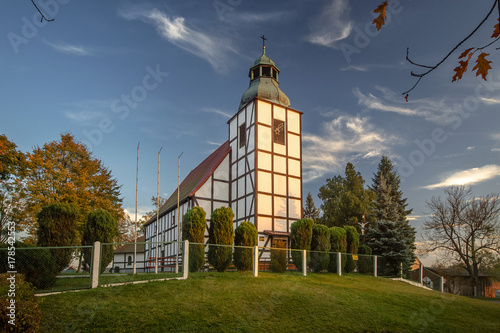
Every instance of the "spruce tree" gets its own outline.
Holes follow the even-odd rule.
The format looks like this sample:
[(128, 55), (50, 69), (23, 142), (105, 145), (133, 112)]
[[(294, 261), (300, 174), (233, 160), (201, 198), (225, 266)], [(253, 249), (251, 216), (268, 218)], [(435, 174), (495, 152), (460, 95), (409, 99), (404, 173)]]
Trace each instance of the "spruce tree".
[(306, 218), (313, 219), (311, 220), (316, 221), (319, 217), (320, 211), (315, 206), (311, 193), (309, 192), (306, 198), (306, 206), (304, 210), (303, 217)]
[(400, 274), (402, 264), (404, 273), (408, 272), (415, 258), (415, 229), (408, 224), (407, 216), (412, 210), (407, 208), (406, 198), (403, 198), (403, 194), (399, 187), (400, 183), (400, 179), (393, 167), (391, 161), (384, 155), (379, 164), (377, 173), (374, 174), (373, 183), (370, 189), (376, 194), (376, 198), (372, 202), (372, 213), (376, 221), (367, 230), (366, 235), (366, 244), (373, 250), (373, 254), (382, 256), (380, 267), (380, 275), (387, 275), (396, 276)]

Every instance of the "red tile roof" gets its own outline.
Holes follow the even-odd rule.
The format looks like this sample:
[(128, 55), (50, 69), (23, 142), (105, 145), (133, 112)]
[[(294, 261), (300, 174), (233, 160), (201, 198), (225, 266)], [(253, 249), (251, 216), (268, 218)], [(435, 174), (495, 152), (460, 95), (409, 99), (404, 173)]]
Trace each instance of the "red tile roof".
[[(182, 182), (180, 185), (180, 192), (179, 201), (181, 202), (185, 199), (194, 195), (197, 190), (206, 182), (230, 151), (229, 141), (226, 141), (216, 150), (201, 163), (189, 173), (187, 177)], [(158, 214), (161, 216), (165, 213), (171, 210), (177, 206), (177, 188), (174, 192), (160, 209)], [(156, 221), (156, 216), (149, 221), (144, 225), (148, 225), (154, 221)]]

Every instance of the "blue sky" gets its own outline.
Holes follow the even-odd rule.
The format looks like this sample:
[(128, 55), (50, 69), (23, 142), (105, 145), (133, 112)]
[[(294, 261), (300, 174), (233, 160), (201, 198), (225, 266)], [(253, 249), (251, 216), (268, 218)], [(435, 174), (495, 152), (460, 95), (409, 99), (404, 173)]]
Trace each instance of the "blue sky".
[(389, 155), (403, 179), (402, 189), (414, 211), (411, 222), (418, 230), (426, 215), (425, 201), (442, 194), (444, 185), (469, 184), (477, 196), (499, 191), (500, 179), (500, 69), (494, 47), (487, 51), (494, 64), (486, 83), (469, 71), (460, 82), (450, 83), (460, 52), (471, 46), (481, 46), (488, 43), (497, 17), (492, 17), (472, 40), (468, 42), (442, 66), (424, 79), (405, 102), (401, 94), (415, 83), (409, 72), (419, 70), (404, 60), (408, 46), (413, 60), (425, 64), (434, 64), (478, 24), (491, 7), (492, 1), (391, 1), (387, 25), (378, 33), (371, 24), (373, 10), (380, 1), (315, 0), (267, 1), (228, 0), (202, 1), (92, 1), (46, 0), (36, 1), (53, 23), (40, 23), (38, 14), (29, 0), (1, 2), (0, 11), (5, 14), (0, 24), (3, 35), (0, 51), (2, 118), (0, 130), (23, 151), (59, 138), (61, 133), (69, 132), (89, 146), (96, 157), (102, 160), (123, 187), (124, 208), (134, 213), (136, 149), (140, 141), (139, 213), (151, 210), (150, 197), (156, 194), (157, 151), (162, 147), (160, 194), (170, 196), (177, 184), (177, 158), (182, 152), (181, 179), (227, 138), (227, 119), (237, 111), (241, 95), (249, 85), (248, 70), (261, 53), (261, 34), (267, 37), (267, 53), (280, 69), (280, 86), (290, 99), (292, 107), (303, 112), (303, 139), (304, 197), (311, 191), (319, 208), (318, 189), (327, 179), (343, 172), (347, 162), (352, 162), (369, 185), (382, 154)]

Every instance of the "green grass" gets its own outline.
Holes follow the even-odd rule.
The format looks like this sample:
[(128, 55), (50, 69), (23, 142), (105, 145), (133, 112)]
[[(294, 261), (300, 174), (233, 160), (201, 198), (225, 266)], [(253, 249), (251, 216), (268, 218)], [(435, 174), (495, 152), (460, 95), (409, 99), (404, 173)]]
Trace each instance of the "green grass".
[(188, 280), (175, 280), (97, 289), (43, 297), (41, 307), (43, 312), (42, 332), (284, 332), (500, 332), (500, 304), (431, 291), (386, 279), (358, 275), (310, 274), (306, 277), (295, 274), (260, 273), (257, 279), (249, 273), (193, 273)]

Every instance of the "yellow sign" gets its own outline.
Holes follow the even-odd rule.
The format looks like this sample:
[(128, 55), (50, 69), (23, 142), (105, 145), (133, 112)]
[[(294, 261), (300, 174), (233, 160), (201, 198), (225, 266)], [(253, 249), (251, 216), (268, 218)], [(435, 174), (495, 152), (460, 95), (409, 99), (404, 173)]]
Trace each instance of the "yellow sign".
[(356, 255), (352, 255), (352, 260), (358, 260), (358, 256)]

